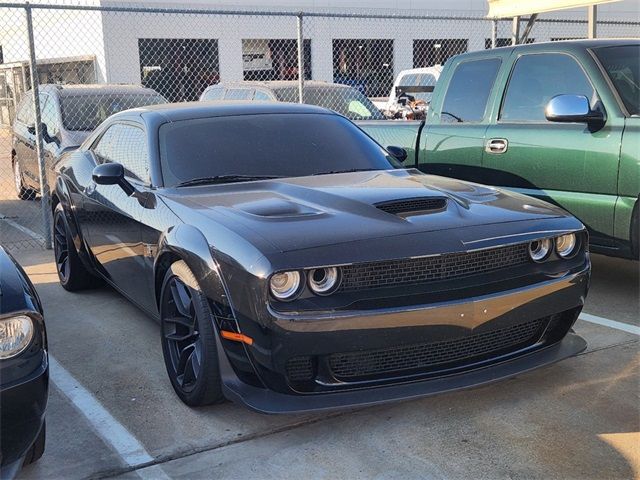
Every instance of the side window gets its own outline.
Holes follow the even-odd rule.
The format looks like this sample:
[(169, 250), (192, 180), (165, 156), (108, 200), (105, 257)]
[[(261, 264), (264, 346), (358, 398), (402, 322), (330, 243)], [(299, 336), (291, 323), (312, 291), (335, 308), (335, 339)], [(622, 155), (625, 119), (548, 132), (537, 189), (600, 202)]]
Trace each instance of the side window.
[(49, 136), (53, 137), (58, 135), (59, 131), (58, 125), (59, 125), (57, 112), (55, 106), (55, 100), (51, 96), (47, 95), (41, 95), (41, 116), (42, 122), (46, 125)]
[(33, 100), (33, 95), (30, 91), (24, 94), (17, 113), (17, 120), (27, 125), (31, 125), (34, 123)]
[(225, 90), (223, 87), (216, 87), (207, 91), (205, 95), (204, 100), (221, 100), (224, 98)]
[(272, 101), (272, 98), (265, 92), (260, 90), (256, 90), (254, 96), (254, 100), (261, 101)]
[(480, 60), (464, 62), (457, 66), (450, 81), (441, 112), (441, 121), (452, 123), (478, 122), (483, 120), (488, 99), (502, 61), (497, 58)]
[(105, 132), (98, 142), (92, 149), (102, 162), (112, 162), (122, 164), (125, 170), (126, 175), (148, 184), (150, 178), (149, 171), (149, 161), (148, 156), (147, 141), (145, 133), (141, 128), (126, 124), (114, 124)]
[(593, 108), (596, 98), (595, 92), (583, 70), (572, 57), (562, 54), (532, 54), (524, 55), (518, 59), (513, 69), (503, 101), (500, 116), (500, 121), (537, 122), (546, 122), (544, 108), (551, 98), (560, 94), (572, 94), (583, 95), (590, 99)]
[(225, 95), (225, 100), (252, 100), (254, 91), (253, 89), (241, 88), (231, 88), (233, 89), (228, 89)]

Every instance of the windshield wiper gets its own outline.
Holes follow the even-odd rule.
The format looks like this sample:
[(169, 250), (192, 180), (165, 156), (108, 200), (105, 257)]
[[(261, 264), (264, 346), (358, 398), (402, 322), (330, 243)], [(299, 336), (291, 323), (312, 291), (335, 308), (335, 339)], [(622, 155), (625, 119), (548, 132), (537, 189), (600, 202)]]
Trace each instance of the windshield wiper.
[(196, 178), (178, 183), (176, 187), (192, 186), (196, 185), (213, 184), (228, 183), (248, 181), (282, 178), (281, 176), (268, 176), (264, 175), (260, 176), (252, 175), (219, 175), (215, 176), (203, 177)]
[(314, 173), (311, 175), (326, 175), (330, 174), (349, 173), (355, 172), (372, 171), (380, 170), (381, 169), (373, 168), (356, 168), (352, 169), (342, 170), (337, 170), (327, 171)]

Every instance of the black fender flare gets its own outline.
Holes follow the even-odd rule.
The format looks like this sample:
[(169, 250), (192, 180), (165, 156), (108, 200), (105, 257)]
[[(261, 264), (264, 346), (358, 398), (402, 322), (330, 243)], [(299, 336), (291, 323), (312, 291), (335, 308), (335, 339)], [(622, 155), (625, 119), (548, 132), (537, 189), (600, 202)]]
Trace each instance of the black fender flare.
[[(220, 311), (228, 313), (221, 318), (233, 323), (234, 328), (239, 332), (239, 326), (235, 316), (232, 299), (222, 274), (219, 263), (215, 257), (209, 244), (202, 232), (192, 225), (186, 224), (181, 224), (170, 228), (161, 235), (158, 244), (158, 250), (154, 260), (153, 272), (154, 276), (154, 290), (156, 301), (159, 308), (160, 292), (165, 272), (174, 261), (183, 260), (190, 268), (198, 280), (203, 292), (210, 301), (215, 301)], [(216, 325), (216, 329), (220, 330), (220, 325)]]

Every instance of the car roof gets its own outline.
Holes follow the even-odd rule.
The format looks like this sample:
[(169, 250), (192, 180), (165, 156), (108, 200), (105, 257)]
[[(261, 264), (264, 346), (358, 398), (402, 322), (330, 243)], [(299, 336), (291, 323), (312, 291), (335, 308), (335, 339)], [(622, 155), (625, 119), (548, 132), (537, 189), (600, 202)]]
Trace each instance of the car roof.
[(239, 101), (232, 101), (228, 102), (222, 101), (204, 102), (190, 102), (162, 104), (141, 107), (115, 114), (112, 118), (127, 116), (133, 113), (137, 113), (148, 121), (153, 121), (161, 123), (191, 119), (230, 116), (268, 114), (336, 114), (328, 109), (311, 105), (281, 102)]
[[(230, 88), (255, 88), (260, 87), (274, 90), (281, 90), (285, 89), (298, 88), (299, 84), (298, 80), (285, 81), (287, 80), (277, 80), (273, 81), (250, 81), (228, 82), (224, 82), (208, 87), (208, 89), (217, 87)], [(326, 88), (347, 89), (352, 87), (347, 85), (311, 80), (305, 80), (303, 85), (305, 89), (308, 88)]]
[(41, 92), (54, 93), (61, 96), (90, 95), (117, 94), (132, 94), (155, 95), (159, 95), (155, 90), (138, 85), (116, 84), (43, 84), (38, 87)]

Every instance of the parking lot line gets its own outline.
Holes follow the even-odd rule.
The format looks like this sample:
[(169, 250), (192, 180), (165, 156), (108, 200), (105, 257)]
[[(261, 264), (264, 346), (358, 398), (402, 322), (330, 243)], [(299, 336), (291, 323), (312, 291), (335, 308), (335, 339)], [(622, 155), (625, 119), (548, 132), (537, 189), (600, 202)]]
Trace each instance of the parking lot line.
[[(53, 356), (49, 355), (51, 379), (58, 389), (76, 408), (87, 420), (92, 426), (100, 437), (118, 453), (121, 458), (127, 465), (136, 467), (151, 463), (155, 460), (146, 450), (142, 444), (117, 420), (106, 410), (100, 402), (65, 369), (61, 366)], [(154, 479), (169, 479), (160, 468), (156, 466), (151, 473)]]
[(15, 222), (7, 217), (0, 213), (0, 221), (4, 221), (9, 225), (22, 232), (28, 235), (36, 240), (40, 243), (44, 243), (45, 241), (44, 237), (43, 237), (30, 229), (19, 224), (19, 223)]
[(640, 327), (621, 322), (616, 321), (582, 312), (578, 319), (592, 323), (623, 331), (631, 334), (640, 335)]

